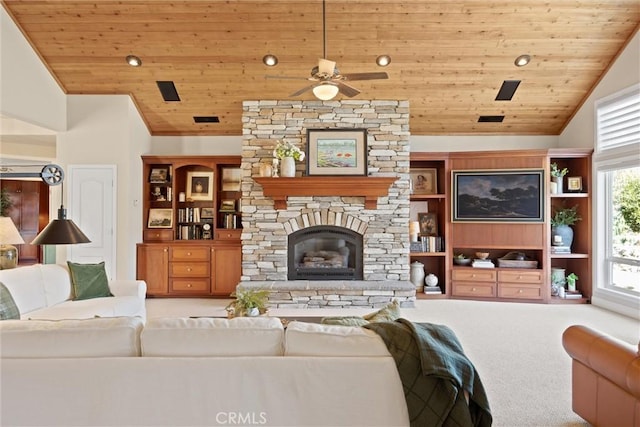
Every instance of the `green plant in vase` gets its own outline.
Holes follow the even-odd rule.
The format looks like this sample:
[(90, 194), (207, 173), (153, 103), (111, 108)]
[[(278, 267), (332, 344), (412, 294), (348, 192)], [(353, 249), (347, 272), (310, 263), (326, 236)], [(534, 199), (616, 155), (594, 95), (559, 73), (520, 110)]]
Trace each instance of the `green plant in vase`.
[(576, 281), (580, 278), (574, 273), (572, 273), (567, 276), (566, 275), (566, 280), (568, 288), (568, 290), (573, 292), (576, 291)]
[(563, 178), (568, 172), (567, 167), (560, 169), (557, 163), (554, 162), (550, 164), (550, 172), (552, 179), (552, 183), (555, 184), (555, 192), (553, 185), (551, 187), (551, 192), (554, 194), (559, 193), (563, 193)]
[(574, 232), (570, 225), (573, 225), (582, 219), (577, 211), (577, 206), (569, 208), (562, 207), (555, 210), (550, 222), (552, 226), (551, 232), (552, 236), (552, 244), (555, 246), (565, 246), (570, 248), (573, 240)]

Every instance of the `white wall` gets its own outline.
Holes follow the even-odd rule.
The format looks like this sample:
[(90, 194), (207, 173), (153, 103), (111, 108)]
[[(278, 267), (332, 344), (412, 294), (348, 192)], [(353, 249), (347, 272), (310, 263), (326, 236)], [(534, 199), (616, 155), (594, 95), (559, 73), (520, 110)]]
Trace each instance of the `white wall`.
[[(116, 262), (117, 267), (116, 274), (117, 279), (135, 278), (135, 243), (142, 240), (141, 210), (142, 172), (140, 155), (149, 150), (151, 138), (128, 95), (72, 95), (67, 97), (68, 123), (68, 130), (59, 134), (57, 148), (58, 160), (63, 169), (69, 164), (82, 165), (116, 165), (117, 175)], [(58, 251), (58, 264), (66, 259), (66, 251)], [(69, 217), (73, 219), (73, 212), (69, 211)]]
[(66, 120), (65, 95), (17, 27), (4, 8), (0, 6), (0, 114), (6, 116), (26, 121), (33, 124), (57, 131), (65, 130)]
[(594, 105), (597, 100), (640, 82), (640, 33), (637, 32), (615, 61), (608, 71), (560, 135), (559, 142), (561, 147), (595, 147), (595, 128)]

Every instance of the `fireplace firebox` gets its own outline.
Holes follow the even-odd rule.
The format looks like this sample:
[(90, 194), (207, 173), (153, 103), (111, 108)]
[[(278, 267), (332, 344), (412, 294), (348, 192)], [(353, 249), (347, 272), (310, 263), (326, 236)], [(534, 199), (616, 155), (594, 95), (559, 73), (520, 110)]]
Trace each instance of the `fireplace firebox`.
[(359, 233), (344, 227), (323, 225), (309, 227), (295, 232), (289, 235), (287, 251), (288, 255), (288, 280), (363, 280), (363, 237)]

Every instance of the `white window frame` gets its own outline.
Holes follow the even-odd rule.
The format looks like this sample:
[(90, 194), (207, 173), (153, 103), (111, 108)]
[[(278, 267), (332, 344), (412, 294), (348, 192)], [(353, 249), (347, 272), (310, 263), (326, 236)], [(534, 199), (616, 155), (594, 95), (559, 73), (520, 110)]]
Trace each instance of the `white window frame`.
[(603, 105), (607, 105), (627, 97), (638, 96), (640, 84), (637, 84), (600, 100), (595, 103), (595, 152), (593, 164), (594, 188), (593, 219), (594, 256), (593, 281), (594, 285), (592, 299), (594, 304), (615, 310), (631, 317), (640, 318), (640, 298), (637, 293), (618, 288), (612, 285), (612, 264), (620, 260), (612, 257), (612, 234), (613, 228), (611, 188), (608, 172), (635, 167), (640, 167), (640, 143), (636, 140), (619, 144), (610, 144), (604, 148), (599, 144), (598, 121), (598, 108)]

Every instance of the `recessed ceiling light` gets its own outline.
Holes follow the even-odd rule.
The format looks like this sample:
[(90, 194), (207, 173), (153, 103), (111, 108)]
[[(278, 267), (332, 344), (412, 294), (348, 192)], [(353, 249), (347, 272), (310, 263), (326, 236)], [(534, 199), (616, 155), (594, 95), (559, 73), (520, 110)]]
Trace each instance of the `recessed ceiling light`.
[(525, 66), (530, 62), (531, 58), (531, 56), (527, 54), (524, 54), (519, 56), (515, 59), (514, 63), (516, 66), (521, 67)]
[(129, 55), (126, 57), (126, 61), (130, 66), (134, 67), (138, 67), (142, 65), (142, 61), (141, 60), (138, 56), (133, 55)]
[(376, 58), (376, 64), (379, 66), (384, 67), (390, 64), (391, 60), (390, 56), (388, 55), (381, 55)]
[(278, 60), (276, 56), (271, 54), (268, 54), (264, 56), (262, 60), (265, 65), (271, 67), (272, 67), (278, 64)]

